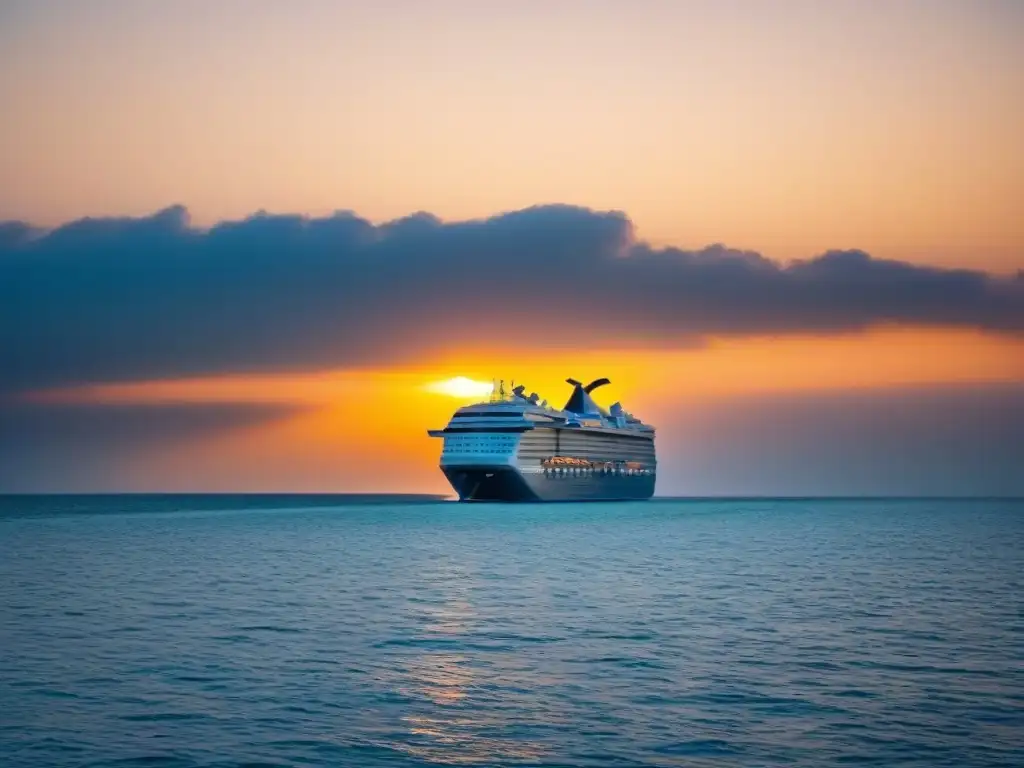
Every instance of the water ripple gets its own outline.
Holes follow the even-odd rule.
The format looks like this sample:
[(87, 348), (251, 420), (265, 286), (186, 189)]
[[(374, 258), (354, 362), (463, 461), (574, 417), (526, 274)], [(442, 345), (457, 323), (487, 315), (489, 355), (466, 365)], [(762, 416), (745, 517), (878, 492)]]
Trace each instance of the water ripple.
[(240, 766), (539, 766), (588, 767), (877, 765), (968, 768), (1024, 765), (1024, 503), (996, 501), (654, 502), (648, 504), (532, 506), (364, 503), (304, 508), (300, 500), (246, 501), (224, 512), (209, 500), (125, 500), (105, 509), (96, 501), (43, 504), (0, 499), (0, 763), (6, 768), (109, 766), (236, 768)]

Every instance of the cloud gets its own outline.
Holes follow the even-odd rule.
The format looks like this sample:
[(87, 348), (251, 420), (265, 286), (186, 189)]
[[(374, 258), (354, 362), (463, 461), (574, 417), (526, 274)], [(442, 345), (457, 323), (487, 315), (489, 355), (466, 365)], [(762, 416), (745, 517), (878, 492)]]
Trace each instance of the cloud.
[(132, 461), (145, 464), (152, 450), (163, 451), (236, 428), (254, 426), (295, 415), (301, 408), (278, 404), (62, 405), (0, 404), (0, 492), (22, 492), (57, 491), (121, 487), (132, 480), (126, 465)]
[(890, 387), (872, 390), (760, 394), (695, 402), (688, 407), (672, 406), (656, 416), (659, 429), (659, 464), (672, 470), (659, 475), (658, 492), (664, 495), (957, 495), (1024, 496), (1024, 383)]
[(697, 251), (653, 247), (637, 240), (625, 214), (551, 204), (479, 220), (448, 223), (423, 213), (377, 226), (347, 211), (323, 218), (261, 214), (201, 230), (190, 227), (187, 211), (178, 205), (143, 218), (82, 219), (44, 233), (18, 222), (0, 225), (0, 392), (87, 382), (223, 373), (387, 364), (441, 350), (480, 346), (558, 347), (691, 344), (707, 336), (854, 331), (885, 323), (968, 327), (1008, 333), (1024, 332), (1024, 276), (999, 277), (968, 270), (949, 270), (876, 259), (860, 251), (834, 251), (786, 266), (754, 253), (714, 245)]
[(22, 222), (12, 221), (10, 222), (0, 222), (0, 253), (11, 250), (28, 242), (34, 233), (33, 228), (27, 224)]

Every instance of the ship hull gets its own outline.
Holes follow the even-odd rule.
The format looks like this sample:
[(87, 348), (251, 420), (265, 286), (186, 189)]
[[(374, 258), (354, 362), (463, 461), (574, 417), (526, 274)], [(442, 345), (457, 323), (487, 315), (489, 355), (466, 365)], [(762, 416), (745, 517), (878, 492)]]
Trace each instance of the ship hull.
[(541, 473), (523, 473), (514, 467), (505, 466), (441, 468), (462, 502), (556, 502), (645, 500), (654, 496), (655, 476), (546, 476)]

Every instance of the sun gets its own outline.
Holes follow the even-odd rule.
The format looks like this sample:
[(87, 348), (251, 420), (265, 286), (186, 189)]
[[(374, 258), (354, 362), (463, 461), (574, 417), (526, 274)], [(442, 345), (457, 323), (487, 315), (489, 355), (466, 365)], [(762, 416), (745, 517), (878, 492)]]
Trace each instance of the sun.
[(436, 394), (440, 394), (463, 399), (486, 396), (492, 393), (493, 383), (477, 381), (462, 376), (458, 376), (450, 379), (430, 383), (425, 386), (427, 390)]

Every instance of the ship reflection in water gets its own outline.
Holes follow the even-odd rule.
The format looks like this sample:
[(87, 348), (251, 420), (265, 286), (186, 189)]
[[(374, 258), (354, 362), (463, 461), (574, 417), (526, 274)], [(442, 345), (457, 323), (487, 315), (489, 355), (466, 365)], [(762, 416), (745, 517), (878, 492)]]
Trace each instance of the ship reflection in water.
[(503, 669), (502, 658), (510, 658), (513, 652), (502, 650), (501, 643), (480, 630), (480, 622), (469, 599), (472, 576), (465, 567), (444, 561), (431, 573), (423, 575), (432, 588), (428, 597), (410, 599), (413, 617), (423, 627), (419, 637), (409, 642), (409, 646), (423, 652), (403, 659), (395, 665), (395, 691), (410, 701), (411, 712), (401, 718), (410, 736), (399, 747), (410, 756), (433, 763), (486, 765), (513, 762), (535, 762), (544, 755), (540, 746), (516, 737), (522, 733), (514, 713), (526, 710), (517, 703), (512, 670)]

